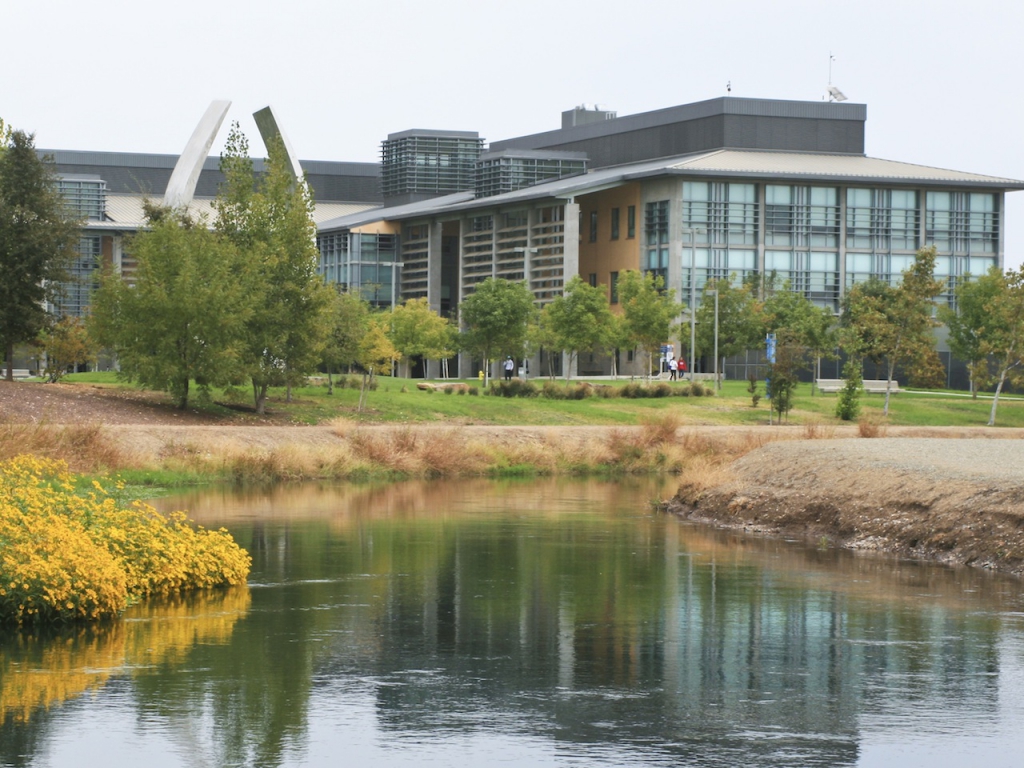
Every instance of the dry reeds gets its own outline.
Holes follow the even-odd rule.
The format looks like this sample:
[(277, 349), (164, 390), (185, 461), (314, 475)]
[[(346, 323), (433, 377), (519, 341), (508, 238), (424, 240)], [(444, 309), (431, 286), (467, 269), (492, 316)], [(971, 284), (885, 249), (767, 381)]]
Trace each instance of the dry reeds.
[(861, 438), (870, 438), (885, 437), (887, 430), (887, 426), (875, 418), (869, 417), (862, 417), (858, 422), (858, 433)]
[(125, 466), (127, 458), (108, 433), (98, 424), (66, 425), (51, 425), (44, 423), (25, 423), (1, 422), (0, 427), (0, 461), (11, 459), (20, 454), (32, 454), (65, 461), (73, 472), (93, 472)]

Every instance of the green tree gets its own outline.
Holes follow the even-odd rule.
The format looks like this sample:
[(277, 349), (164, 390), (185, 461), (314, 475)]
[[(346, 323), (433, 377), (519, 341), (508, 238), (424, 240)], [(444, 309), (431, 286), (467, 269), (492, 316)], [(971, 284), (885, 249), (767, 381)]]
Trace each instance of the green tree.
[(356, 292), (334, 290), (327, 310), (328, 326), (328, 333), (322, 354), (322, 360), (328, 375), (328, 394), (334, 394), (333, 373), (339, 371), (342, 367), (357, 364), (359, 357), (359, 345), (369, 328), (370, 305)]
[(926, 360), (934, 349), (935, 341), (933, 330), (935, 323), (932, 317), (934, 298), (942, 289), (941, 283), (933, 278), (936, 251), (934, 247), (925, 247), (917, 252), (913, 265), (904, 271), (901, 283), (896, 287), (874, 278), (851, 289), (846, 296), (843, 315), (844, 331), (844, 345), (849, 353), (867, 357), (875, 362), (886, 366), (887, 382), (883, 414), (888, 415), (892, 380), (897, 366)]
[(605, 289), (592, 286), (582, 280), (578, 275), (574, 275), (567, 284), (564, 292), (543, 308), (542, 314), (546, 317), (542, 324), (552, 332), (548, 348), (566, 353), (568, 357), (565, 375), (567, 382), (575, 363), (581, 351), (592, 351), (601, 346), (607, 331), (608, 322), (611, 314)]
[(862, 367), (859, 358), (849, 357), (845, 363), (843, 369), (844, 386), (838, 394), (835, 415), (846, 422), (857, 418), (860, 412), (860, 397), (862, 389)]
[(998, 267), (993, 267), (987, 274), (974, 279), (968, 278), (958, 284), (955, 291), (956, 309), (940, 305), (937, 316), (949, 329), (948, 342), (951, 352), (966, 363), (973, 397), (977, 398), (978, 389), (986, 386), (990, 378), (983, 337), (992, 320), (990, 308), (1006, 287), (1005, 277)]
[(313, 201), (304, 179), (294, 179), (282, 141), (270, 143), (264, 174), (256, 179), (247, 141), (236, 123), (232, 128), (220, 165), (226, 181), (214, 205), (218, 215), (216, 228), (234, 243), (244, 257), (239, 279), (244, 284), (251, 303), (246, 322), (243, 360), (252, 383), (256, 412), (264, 413), (269, 386), (291, 386), (316, 369), (319, 361), (329, 326), (325, 316), (331, 292), (317, 273), (316, 228), (312, 217)]
[(453, 356), (457, 343), (457, 330), (448, 319), (441, 316), (431, 309), (426, 298), (409, 299), (394, 309), (391, 318), (389, 336), (396, 349), (401, 353), (403, 360), (409, 362), (413, 358), (421, 358), (425, 361), (444, 359)]
[(630, 341), (646, 353), (648, 359), (646, 373), (649, 377), (655, 359), (659, 353), (661, 345), (669, 339), (673, 322), (682, 309), (664, 290), (664, 282), (662, 278), (651, 273), (642, 273), (630, 270), (620, 273), (618, 291), (624, 319), (629, 335)]
[(84, 324), (79, 318), (67, 316), (54, 323), (41, 334), (41, 339), (46, 356), (46, 367), (45, 374), (49, 383), (57, 383), (65, 374), (68, 368), (92, 361), (95, 357), (95, 349)]
[(805, 348), (806, 355), (814, 358), (814, 378), (818, 377), (820, 358), (834, 356), (838, 340), (836, 319), (828, 309), (815, 306), (804, 294), (792, 291), (787, 284), (782, 290), (772, 291), (764, 302), (762, 315), (764, 328), (762, 334), (773, 333)]
[(749, 285), (732, 286), (730, 280), (722, 278), (707, 284), (701, 303), (696, 312), (697, 327), (695, 355), (713, 355), (715, 334), (715, 302), (713, 294), (709, 295), (708, 291), (718, 291), (718, 353), (720, 357), (729, 357), (760, 346), (763, 342), (764, 328), (762, 320), (761, 305)]
[(788, 413), (792, 408), (794, 394), (798, 380), (798, 372), (804, 365), (804, 348), (794, 340), (791, 334), (784, 334), (777, 339), (775, 361), (769, 365), (768, 377), (770, 392), (770, 408), (779, 416), (779, 423), (788, 418)]
[(481, 356), (485, 375), (485, 387), (489, 376), (489, 362), (497, 356), (509, 355), (518, 358), (523, 354), (527, 341), (528, 327), (536, 311), (532, 294), (524, 283), (492, 278), (488, 278), (476, 286), (476, 290), (460, 303), (459, 314), (464, 330), (462, 336), (462, 348)]
[(181, 211), (159, 216), (155, 216), (150, 228), (133, 237), (129, 246), (138, 264), (132, 286), (113, 270), (105, 271), (93, 300), (88, 329), (97, 342), (115, 353), (119, 363), (118, 378), (170, 393), (180, 409), (186, 409), (192, 380), (203, 390), (240, 380), (243, 331), (250, 309), (244, 286), (238, 280), (240, 253), (228, 240), (209, 230), (204, 221), (193, 222)]
[(48, 323), (47, 302), (58, 300), (61, 283), (68, 279), (67, 268), (74, 255), (74, 247), (78, 242), (80, 221), (70, 210), (59, 192), (52, 160), (39, 158), (34, 145), (34, 137), (21, 131), (8, 131), (0, 125), (0, 268), (0, 348), (5, 352), (7, 381), (13, 380), (14, 345), (33, 340)]
[(992, 358), (995, 370), (994, 376), (996, 383), (988, 424), (994, 427), (999, 398), (1005, 383), (1024, 381), (1024, 266), (1015, 271), (1009, 271), (1003, 275), (990, 274), (997, 287), (990, 299), (988, 306), (989, 321), (980, 329), (980, 353)]
[(392, 361), (401, 360), (401, 354), (394, 346), (388, 336), (388, 328), (390, 324), (390, 316), (378, 313), (370, 315), (366, 331), (359, 343), (358, 350), (358, 362), (363, 369), (363, 383), (361, 389), (358, 410), (362, 412), (365, 402), (366, 394), (370, 387), (375, 376), (382, 371), (386, 371), (390, 373)]

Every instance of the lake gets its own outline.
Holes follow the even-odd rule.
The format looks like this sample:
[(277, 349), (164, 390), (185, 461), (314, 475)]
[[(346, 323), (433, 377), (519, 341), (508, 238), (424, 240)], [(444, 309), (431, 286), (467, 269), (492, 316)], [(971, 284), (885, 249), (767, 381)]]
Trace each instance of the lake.
[(660, 513), (649, 502), (673, 494), (667, 479), (625, 481), (531, 480), (284, 486), (265, 491), (209, 490), (157, 501), (162, 510), (185, 508), (204, 526), (225, 526), (254, 557), (249, 587), (134, 607), (120, 623), (100, 628), (3, 635), (0, 650), (0, 751), (3, 766), (376, 766), (974, 766), (1017, 766), (1024, 755), (1024, 612), (1019, 580), (704, 528)]

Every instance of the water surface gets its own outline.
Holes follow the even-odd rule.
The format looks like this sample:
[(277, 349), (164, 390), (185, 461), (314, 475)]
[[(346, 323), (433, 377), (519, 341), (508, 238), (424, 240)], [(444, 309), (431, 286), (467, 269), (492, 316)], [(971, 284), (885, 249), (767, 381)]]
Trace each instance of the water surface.
[(226, 526), (255, 559), (249, 588), (132, 609), (121, 624), (95, 630), (4, 636), (0, 648), (0, 753), (4, 766), (400, 766), (1011, 766), (1024, 754), (1024, 617), (1018, 581), (703, 529), (657, 513), (647, 502), (672, 493), (664, 482), (530, 481), (291, 487), (252, 493), (217, 491), (160, 501), (163, 508), (185, 508), (206, 526)]

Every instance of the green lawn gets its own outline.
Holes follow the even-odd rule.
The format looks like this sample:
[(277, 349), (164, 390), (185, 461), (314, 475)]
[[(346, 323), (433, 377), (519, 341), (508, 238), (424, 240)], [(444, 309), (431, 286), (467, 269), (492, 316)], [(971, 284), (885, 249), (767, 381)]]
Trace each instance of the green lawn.
[[(267, 409), (277, 418), (297, 423), (313, 424), (340, 417), (363, 422), (387, 422), (516, 425), (600, 425), (635, 424), (647, 418), (672, 411), (685, 424), (732, 425), (768, 424), (767, 402), (763, 398), (757, 408), (751, 407), (746, 381), (725, 381), (721, 393), (714, 397), (676, 397), (649, 399), (601, 398), (593, 397), (582, 400), (554, 400), (541, 397), (524, 399), (484, 396), (461, 395), (417, 390), (415, 380), (380, 377), (378, 390), (368, 393), (364, 413), (357, 412), (358, 390), (337, 388), (330, 397), (325, 386), (310, 386), (293, 389), (293, 403), (285, 402), (284, 389), (272, 390)], [(888, 424), (927, 426), (985, 426), (991, 405), (990, 395), (973, 400), (962, 393), (933, 391), (892, 394)], [(840, 423), (834, 416), (837, 394), (812, 394), (809, 384), (799, 384), (788, 423)], [(204, 405), (196, 398), (191, 405), (235, 422), (256, 419), (247, 409), (251, 404), (251, 391), (246, 387), (228, 392), (214, 392), (213, 403)], [(997, 416), (997, 426), (1024, 427), (1024, 400), (1001, 398)], [(66, 382), (123, 387), (110, 372), (68, 375)], [(861, 394), (862, 416), (881, 420), (884, 395)], [(622, 387), (629, 379), (621, 379), (617, 382), (600, 382)], [(465, 383), (479, 387), (476, 379)]]

